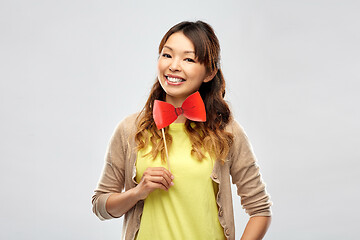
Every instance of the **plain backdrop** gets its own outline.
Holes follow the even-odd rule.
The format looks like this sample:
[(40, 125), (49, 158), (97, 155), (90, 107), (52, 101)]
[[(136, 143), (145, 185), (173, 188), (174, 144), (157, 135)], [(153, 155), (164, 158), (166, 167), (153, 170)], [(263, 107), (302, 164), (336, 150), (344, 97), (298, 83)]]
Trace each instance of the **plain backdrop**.
[[(221, 64), (227, 83), (226, 99), (230, 104), (234, 116), (245, 129), (252, 144), (273, 202), (273, 221), (265, 239), (283, 240), (326, 239), (356, 239), (359, 234), (359, 171), (360, 149), (359, 145), (360, 27), (360, 2), (347, 0), (323, 0), (221, 1), (207, 0), (159, 1), (31, 0), (0, 0), (0, 159), (0, 185), (1, 189), (0, 220), (0, 239), (121, 239), (122, 219), (101, 221), (92, 213), (91, 197), (101, 174), (107, 144), (116, 125), (126, 116), (139, 110), (143, 107), (156, 76), (157, 48), (162, 37), (171, 26), (183, 20), (204, 20), (213, 26), (220, 41), (222, 52)], [(239, 197), (233, 192), (237, 239), (239, 239), (248, 219), (241, 206)]]

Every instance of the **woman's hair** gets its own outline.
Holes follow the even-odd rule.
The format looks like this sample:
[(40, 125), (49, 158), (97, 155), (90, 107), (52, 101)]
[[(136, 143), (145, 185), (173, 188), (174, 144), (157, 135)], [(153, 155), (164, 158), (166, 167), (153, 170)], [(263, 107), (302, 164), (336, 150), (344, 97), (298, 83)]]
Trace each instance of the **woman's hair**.
[[(211, 26), (204, 22), (200, 21), (192, 22), (184, 21), (174, 26), (165, 34), (160, 43), (159, 48), (160, 55), (167, 40), (173, 33), (182, 32), (194, 45), (196, 58), (200, 63), (204, 65), (208, 74), (216, 72), (212, 80), (208, 82), (203, 82), (199, 89), (200, 94), (205, 104), (206, 112), (206, 122), (194, 122), (187, 119), (185, 123), (185, 128), (192, 144), (192, 149), (191, 154), (201, 161), (205, 157), (204, 150), (212, 157), (224, 163), (233, 140), (233, 134), (225, 131), (226, 126), (232, 118), (228, 104), (224, 101), (225, 91), (225, 81), (219, 64), (220, 58), (220, 49), (219, 42)], [(165, 147), (160, 129), (159, 131), (154, 122), (152, 113), (154, 100), (165, 100), (166, 95), (157, 78), (153, 85), (148, 99), (144, 107), (138, 116), (137, 131), (135, 135), (135, 139), (137, 144), (137, 150), (143, 149), (151, 142), (153, 149), (144, 156), (151, 156), (155, 159), (160, 152), (162, 162), (166, 159)], [(172, 138), (168, 131), (168, 127), (165, 128), (166, 141), (169, 148), (171, 148)]]

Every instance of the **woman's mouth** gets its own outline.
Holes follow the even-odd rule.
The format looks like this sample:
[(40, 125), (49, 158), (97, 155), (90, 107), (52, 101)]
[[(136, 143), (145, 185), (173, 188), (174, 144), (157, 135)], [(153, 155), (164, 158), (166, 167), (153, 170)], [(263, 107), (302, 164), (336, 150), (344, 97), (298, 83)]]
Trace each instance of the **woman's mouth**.
[(182, 83), (183, 82), (185, 82), (185, 80), (181, 78), (166, 76), (165, 74), (165, 77), (167, 81), (167, 83), (171, 84), (172, 85), (178, 85)]

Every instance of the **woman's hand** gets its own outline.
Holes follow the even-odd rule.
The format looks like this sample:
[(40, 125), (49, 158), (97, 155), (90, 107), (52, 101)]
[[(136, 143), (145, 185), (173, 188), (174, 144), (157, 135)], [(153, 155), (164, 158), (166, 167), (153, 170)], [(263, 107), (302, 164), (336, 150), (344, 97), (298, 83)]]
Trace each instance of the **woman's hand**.
[(137, 186), (136, 185), (138, 198), (141, 200), (145, 199), (150, 193), (157, 189), (162, 189), (166, 191), (174, 184), (172, 181), (174, 177), (168, 170), (162, 167), (150, 167), (148, 168), (147, 168), (142, 177), (139, 184)]
[(162, 167), (155, 167), (151, 168), (147, 168), (142, 177), (139, 184), (134, 188), (133, 188), (121, 193), (115, 193), (111, 194), (107, 200), (106, 205), (106, 209), (108, 213), (114, 217), (119, 217), (123, 215), (139, 201), (145, 199), (150, 193), (156, 189), (162, 189), (166, 191), (173, 185), (172, 179), (174, 178), (172, 174), (166, 169)]

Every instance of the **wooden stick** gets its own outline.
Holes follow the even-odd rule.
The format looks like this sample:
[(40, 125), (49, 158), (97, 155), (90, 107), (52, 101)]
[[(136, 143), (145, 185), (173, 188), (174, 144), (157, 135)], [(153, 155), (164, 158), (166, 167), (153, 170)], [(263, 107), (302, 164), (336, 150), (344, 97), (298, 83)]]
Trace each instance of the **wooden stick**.
[(170, 166), (167, 147), (165, 136), (164, 128), (160, 129), (162, 130), (162, 132), (165, 148), (166, 156), (166, 160), (169, 172), (170, 170)]

